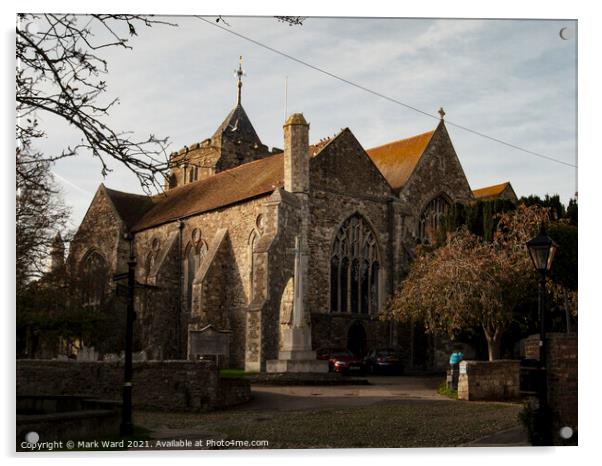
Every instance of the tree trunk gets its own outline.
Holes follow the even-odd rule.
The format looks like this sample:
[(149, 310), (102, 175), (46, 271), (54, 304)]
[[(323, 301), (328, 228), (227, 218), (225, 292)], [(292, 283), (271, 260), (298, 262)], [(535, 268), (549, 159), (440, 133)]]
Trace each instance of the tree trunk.
[(489, 361), (492, 361), (496, 359), (500, 359), (501, 351), (501, 339), (502, 333), (500, 329), (496, 329), (493, 333), (489, 331), (485, 330), (485, 334), (487, 342), (488, 348), (488, 353)]

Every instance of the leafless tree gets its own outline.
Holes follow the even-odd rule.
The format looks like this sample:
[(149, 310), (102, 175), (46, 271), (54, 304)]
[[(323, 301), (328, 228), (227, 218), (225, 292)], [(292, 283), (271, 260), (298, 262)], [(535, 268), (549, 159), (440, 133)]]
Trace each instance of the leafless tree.
[(16, 275), (17, 293), (34, 279), (39, 277), (45, 272), (50, 245), (56, 234), (64, 229), (70, 213), (69, 209), (63, 204), (55, 185), (49, 166), (49, 162), (39, 160), (23, 151), (17, 150), (16, 190)]
[(119, 100), (115, 98), (105, 102), (103, 94), (107, 91), (107, 83), (103, 77), (108, 71), (106, 60), (102, 58), (102, 50), (111, 47), (131, 48), (128, 41), (131, 36), (137, 35), (137, 26), (142, 25), (149, 27), (158, 24), (170, 24), (147, 16), (132, 15), (19, 14), (16, 32), (16, 90), (17, 122), (16, 126), (17, 148), (23, 152), (35, 145), (35, 141), (45, 136), (45, 130), (39, 126), (38, 114), (48, 113), (62, 119), (79, 130), (82, 138), (77, 145), (66, 147), (60, 154), (45, 154), (37, 153), (17, 163), (53, 162), (59, 159), (76, 155), (85, 149), (100, 160), (103, 177), (110, 171), (108, 161), (113, 159), (121, 163), (134, 173), (146, 191), (158, 186), (157, 175), (163, 174), (167, 166), (166, 140), (151, 134), (145, 139), (137, 140), (131, 132), (113, 128), (107, 120), (110, 110)]
[(281, 22), (286, 23), (290, 26), (299, 25), (303, 25), (303, 23), (306, 19), (306, 17), (296, 16), (275, 16), (276, 20), (277, 19)]
[[(150, 135), (147, 139), (137, 140), (132, 133), (113, 128), (107, 120), (110, 110), (119, 100), (106, 98), (107, 84), (103, 77), (108, 71), (106, 60), (102, 58), (102, 50), (111, 47), (131, 48), (128, 42), (129, 37), (136, 35), (138, 25), (150, 26), (167, 23), (145, 16), (125, 15), (20, 14), (17, 16), (16, 39), (16, 273), (18, 291), (43, 273), (46, 267), (50, 244), (57, 232), (64, 229), (69, 213), (58, 194), (51, 171), (54, 162), (87, 150), (100, 161), (103, 177), (110, 171), (108, 164), (110, 159), (120, 162), (136, 175), (144, 189), (149, 191), (160, 184), (157, 178), (167, 167), (166, 140)], [(46, 131), (41, 127), (39, 117), (43, 114), (49, 114), (59, 118), (80, 131), (81, 139), (78, 144), (64, 148), (60, 153), (48, 154), (40, 151)]]

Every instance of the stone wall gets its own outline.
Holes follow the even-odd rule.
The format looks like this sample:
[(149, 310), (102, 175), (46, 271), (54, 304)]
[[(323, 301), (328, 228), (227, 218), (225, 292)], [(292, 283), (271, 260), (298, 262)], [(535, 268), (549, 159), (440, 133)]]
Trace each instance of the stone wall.
[(119, 431), (121, 420), (121, 415), (119, 411), (81, 411), (83, 412), (50, 414), (38, 416), (16, 416), (16, 439), (17, 451), (33, 451), (27, 447), (26, 436), (31, 431), (38, 433), (42, 442), (73, 440), (87, 440), (105, 438), (113, 438)]
[[(556, 435), (561, 427), (568, 426), (576, 431), (578, 424), (578, 339), (576, 333), (547, 333), (547, 369), (548, 403), (552, 411), (554, 422), (554, 431)], [(525, 357), (531, 359), (539, 359), (539, 335), (532, 335), (524, 340)]]
[(493, 361), (462, 361), (460, 364), (460, 373), (458, 387), (458, 399), (471, 401), (488, 400), (494, 401), (505, 400), (512, 400), (520, 398), (520, 382), (519, 378), (520, 364), (519, 360), (497, 360)]
[(127, 259), (130, 245), (122, 238), (124, 226), (102, 184), (97, 191), (87, 212), (70, 245), (68, 260), (68, 268), (75, 276), (79, 272), (82, 259), (92, 250), (99, 252), (107, 262), (109, 273), (107, 277), (107, 286), (113, 285), (110, 279), (111, 273), (121, 272), (127, 270)]
[(460, 162), (452, 144), (444, 124), (440, 124), (435, 131), (428, 146), (419, 161), (412, 175), (400, 192), (400, 198), (411, 214), (407, 219), (406, 227), (413, 235), (417, 235), (418, 223), (421, 212), (430, 201), (442, 193), (453, 202), (468, 202), (474, 199), (472, 192)]
[(391, 247), (391, 239), (400, 235), (399, 231), (391, 231), (389, 203), (394, 200), (391, 188), (350, 131), (345, 130), (334, 139), (315, 157), (310, 162), (310, 225), (309, 248), (310, 252), (309, 271), (309, 288), (308, 305), (311, 312), (330, 313), (330, 261), (335, 236), (344, 221), (355, 213), (359, 213), (367, 222), (375, 234), (380, 262), (381, 310), (390, 295), (394, 279), (391, 275), (392, 263), (398, 259)]
[[(89, 346), (93, 346), (102, 353), (119, 352), (123, 347), (123, 330), (125, 326), (125, 299), (116, 299), (115, 294), (116, 283), (111, 279), (115, 273), (127, 272), (127, 262), (129, 254), (129, 243), (123, 237), (125, 226), (118, 214), (104, 186), (100, 185), (79, 228), (71, 241), (67, 260), (68, 284), (71, 297), (69, 305), (76, 306), (82, 304), (83, 278), (82, 265), (87, 255), (94, 251), (103, 257), (107, 267), (104, 276), (98, 276), (94, 279), (103, 281), (104, 297), (102, 304), (93, 308), (102, 313), (104, 318), (96, 328), (96, 333), (91, 340), (83, 342)], [(55, 357), (57, 353), (52, 354), (37, 355), (37, 357)]]
[[(189, 325), (199, 328), (212, 324), (221, 330), (230, 330), (232, 334), (230, 352), (230, 364), (234, 367), (244, 367), (245, 355), (245, 340), (246, 312), (251, 300), (251, 279), (252, 253), (250, 240), (253, 235), (263, 236), (265, 212), (264, 204), (267, 198), (264, 197), (202, 214), (182, 220), (181, 244), (176, 245), (183, 262), (187, 248), (193, 243), (193, 232), (198, 231), (200, 236), (196, 241), (202, 241), (210, 247), (220, 231), (226, 228), (227, 237), (216, 258), (219, 263), (215, 264), (220, 271), (220, 277), (212, 277), (227, 285), (227, 300), (222, 287), (197, 286), (193, 293), (202, 293), (201, 301), (211, 303), (211, 312), (205, 315), (188, 308), (184, 287), (184, 276), (180, 281), (157, 283), (158, 289), (146, 290), (147, 298), (145, 307), (136, 310), (147, 316), (160, 316), (165, 310), (178, 305), (178, 299), (182, 300), (180, 306), (179, 334), (181, 350), (177, 357), (186, 358)], [(178, 222), (173, 222), (135, 233), (136, 256), (146, 257), (151, 249), (154, 241), (158, 240), (161, 248), (167, 246), (170, 235), (179, 233)], [(184, 265), (175, 260), (165, 264), (164, 275), (177, 277), (184, 274)], [(144, 282), (148, 273), (141, 262), (142, 267), (137, 268), (137, 279)], [(153, 346), (169, 346), (170, 342), (166, 333), (162, 342), (153, 343)], [(152, 343), (147, 340), (140, 349), (145, 349), (150, 354), (155, 354), (154, 348), (146, 347)], [(172, 293), (163, 293), (161, 290), (167, 287), (172, 288)], [(182, 293), (178, 297), (178, 291), (181, 287)]]
[(367, 349), (379, 347), (385, 347), (391, 345), (393, 336), (391, 330), (391, 323), (386, 321), (382, 321), (365, 316), (345, 315), (341, 313), (338, 314), (312, 313), (312, 340), (315, 349), (324, 348), (347, 348), (347, 338), (350, 327), (356, 322), (360, 322), (366, 332), (366, 343)]
[(380, 309), (382, 310), (391, 293), (397, 278), (393, 264), (403, 260), (397, 248), (393, 247), (392, 239), (400, 237), (399, 224), (392, 216), (391, 204), (395, 199), (389, 185), (348, 129), (337, 136), (310, 163), (310, 224), (309, 247), (310, 252), (308, 305), (312, 316), (312, 343), (315, 349), (326, 347), (347, 347), (347, 332), (354, 321), (360, 321), (366, 332), (367, 348), (388, 346), (393, 343), (389, 323), (377, 320), (378, 309), (369, 316), (346, 313), (332, 313), (330, 307), (330, 269), (332, 249), (335, 236), (343, 222), (355, 213), (359, 213), (370, 226), (376, 237), (380, 267), (379, 293)]
[(179, 256), (178, 232), (172, 232), (170, 236), (143, 251), (141, 247), (135, 247), (139, 253), (137, 263), (138, 282), (147, 285), (135, 289), (135, 309), (137, 313), (134, 334), (136, 350), (145, 351), (149, 358), (153, 360), (166, 359), (176, 359), (186, 352), (183, 341), (178, 337), (181, 333), (181, 327), (185, 325), (184, 318), (180, 312), (179, 290), (180, 282), (179, 266), (178, 262)]
[[(250, 384), (245, 380), (220, 379), (215, 363), (207, 361), (147, 361), (134, 363), (133, 392), (133, 401), (134, 409), (197, 412), (222, 408), (250, 400)], [(16, 385), (16, 395), (79, 395), (116, 400), (121, 399), (123, 382), (123, 365), (119, 362), (88, 362), (41, 360), (17, 360)]]
[(38, 433), (41, 441), (45, 442), (86, 439), (95, 439), (113, 437), (118, 432), (121, 419), (121, 403), (101, 400), (88, 399), (72, 396), (44, 396), (18, 397), (17, 402), (16, 429), (17, 451), (27, 451), (26, 436), (31, 431)]
[(293, 276), (295, 237), (298, 233), (300, 224), (299, 211), (300, 203), (296, 195), (279, 188), (270, 197), (265, 205), (266, 214), (264, 235), (257, 242), (253, 255), (253, 274), (254, 278), (253, 301), (249, 307), (247, 323), (247, 358), (245, 367), (247, 371), (265, 370), (265, 364), (267, 360), (278, 359), (280, 327), (287, 324), (281, 317), (281, 306), (287, 285)]

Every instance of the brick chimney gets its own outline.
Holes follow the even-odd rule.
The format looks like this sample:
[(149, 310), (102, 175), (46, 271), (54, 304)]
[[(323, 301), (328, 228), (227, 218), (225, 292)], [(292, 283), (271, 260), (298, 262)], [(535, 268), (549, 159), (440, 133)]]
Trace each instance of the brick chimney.
[(283, 127), (284, 129), (284, 186), (285, 190), (293, 193), (309, 193), (309, 125), (301, 113), (295, 113), (288, 118)]

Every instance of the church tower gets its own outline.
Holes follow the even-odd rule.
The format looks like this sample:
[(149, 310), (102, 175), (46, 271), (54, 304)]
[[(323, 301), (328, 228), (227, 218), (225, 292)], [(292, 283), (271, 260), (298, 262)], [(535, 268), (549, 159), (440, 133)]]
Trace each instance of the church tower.
[(237, 79), (237, 100), (235, 106), (210, 138), (182, 149), (170, 155), (170, 171), (166, 184), (166, 189), (170, 189), (207, 178), (225, 170), (272, 155), (267, 146), (262, 143), (242, 105), (242, 78), (245, 74), (242, 65), (242, 56), (238, 68), (235, 72)]

